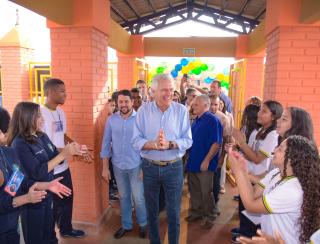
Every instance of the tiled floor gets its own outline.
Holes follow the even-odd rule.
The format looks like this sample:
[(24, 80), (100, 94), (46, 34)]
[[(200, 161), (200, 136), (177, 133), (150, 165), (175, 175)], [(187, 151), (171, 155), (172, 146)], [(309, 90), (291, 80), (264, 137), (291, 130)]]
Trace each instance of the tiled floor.
[[(237, 225), (237, 202), (233, 201), (232, 198), (236, 193), (236, 189), (227, 184), (227, 194), (221, 195), (220, 205), (221, 211), (221, 215), (216, 219), (215, 224), (210, 230), (204, 229), (200, 226), (200, 222), (197, 222), (189, 224), (184, 219), (187, 215), (187, 211), (189, 204), (189, 199), (185, 188), (182, 202), (180, 244), (230, 244), (230, 230)], [(138, 235), (138, 231), (137, 227), (126, 236), (118, 240), (113, 238), (113, 233), (120, 227), (119, 204), (118, 202), (113, 202), (111, 210), (110, 210), (108, 219), (100, 227), (88, 226), (79, 224), (75, 224), (75, 227), (83, 229), (87, 232), (87, 236), (82, 239), (64, 239), (59, 237), (61, 244), (141, 244), (145, 244), (149, 243), (147, 239), (144, 240), (137, 237)], [(165, 243), (169, 243), (165, 239), (167, 229), (165, 212), (160, 215), (160, 230), (161, 236)]]

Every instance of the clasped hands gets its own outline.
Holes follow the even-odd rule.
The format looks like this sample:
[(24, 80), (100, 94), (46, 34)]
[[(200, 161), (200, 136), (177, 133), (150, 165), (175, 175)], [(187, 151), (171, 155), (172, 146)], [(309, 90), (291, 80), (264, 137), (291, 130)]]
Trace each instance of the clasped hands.
[(170, 142), (166, 139), (164, 134), (164, 130), (161, 128), (159, 131), (158, 137), (157, 138), (154, 142), (154, 146), (155, 150), (163, 151), (164, 150), (168, 150), (170, 147)]

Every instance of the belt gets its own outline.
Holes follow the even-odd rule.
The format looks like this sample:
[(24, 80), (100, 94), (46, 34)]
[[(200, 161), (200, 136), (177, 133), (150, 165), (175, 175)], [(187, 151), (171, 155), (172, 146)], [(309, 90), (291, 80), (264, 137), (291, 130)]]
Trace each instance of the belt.
[(145, 160), (153, 164), (160, 166), (166, 166), (170, 164), (176, 163), (178, 161), (182, 159), (179, 158), (167, 161), (163, 161), (153, 160), (145, 158), (142, 158)]

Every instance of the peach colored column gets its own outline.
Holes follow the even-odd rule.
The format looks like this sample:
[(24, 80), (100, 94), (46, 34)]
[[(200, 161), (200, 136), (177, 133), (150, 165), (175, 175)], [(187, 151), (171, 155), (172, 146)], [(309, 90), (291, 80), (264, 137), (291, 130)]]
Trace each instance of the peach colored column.
[(107, 186), (102, 184), (101, 175), (101, 166), (99, 154), (101, 146), (104, 124), (106, 117), (107, 89), (107, 47), (108, 45), (106, 35), (95, 28), (90, 27), (63, 27), (55, 28), (51, 27), (51, 45), (52, 67), (52, 75), (63, 80), (65, 82), (68, 95), (67, 101), (63, 108), (67, 116), (67, 133), (73, 138), (80, 143), (89, 145), (88, 147), (94, 149), (95, 163), (89, 165), (82, 162), (75, 161), (70, 163), (70, 167), (72, 172), (75, 199), (74, 204), (73, 219), (80, 221), (97, 223), (102, 213), (103, 205), (107, 206)]
[[(18, 102), (28, 100), (30, 99), (29, 84), (29, 78), (28, 74), (29, 68), (29, 62), (33, 60), (34, 50), (28, 46), (18, 43), (11, 39), (12, 43), (4, 43), (0, 41), (0, 51), (1, 71), (2, 89), (3, 93), (2, 100), (3, 107), (5, 107), (11, 113)], [(15, 32), (17, 30), (11, 30)]]
[(136, 62), (134, 56), (130, 55), (121, 54), (120, 52), (117, 52), (118, 60), (118, 68), (117, 66), (118, 72), (118, 90), (126, 89), (130, 89), (129, 90), (135, 86), (135, 82), (136, 82), (134, 79)]

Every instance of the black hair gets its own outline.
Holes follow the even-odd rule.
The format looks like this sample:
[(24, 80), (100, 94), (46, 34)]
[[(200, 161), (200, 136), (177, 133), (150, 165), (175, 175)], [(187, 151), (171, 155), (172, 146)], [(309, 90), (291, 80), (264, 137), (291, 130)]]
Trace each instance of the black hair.
[(130, 91), (125, 89), (124, 90), (120, 90), (117, 95), (117, 100), (119, 96), (120, 95), (127, 96), (131, 99), (129, 100), (132, 100), (132, 95)]
[(44, 91), (45, 95), (47, 95), (49, 90), (54, 89), (58, 86), (60, 85), (64, 85), (64, 82), (61, 80), (56, 78), (52, 78), (45, 81), (44, 86)]
[(250, 135), (254, 129), (258, 130), (261, 126), (258, 122), (257, 124), (257, 116), (260, 109), (260, 107), (256, 105), (252, 104), (250, 104), (246, 106), (243, 113), (241, 121), (241, 129), (245, 129), (244, 133), (245, 133), (246, 138), (246, 142), (248, 143)]
[(305, 243), (309, 241), (311, 236), (320, 226), (320, 177), (320, 167), (318, 150), (312, 141), (302, 136), (293, 135), (295, 136), (289, 136), (286, 140), (286, 147), (284, 165), (283, 180), (286, 176), (286, 169), (289, 162), (294, 176), (296, 176), (301, 186), (303, 193), (303, 200), (301, 208), (301, 214), (297, 223), (301, 230), (299, 234), (299, 240), (301, 243)]
[(279, 135), (279, 144), (285, 139), (292, 135), (300, 135), (305, 137), (315, 143), (314, 136), (314, 132), (312, 120), (310, 114), (306, 111), (304, 109), (296, 107), (288, 107), (288, 111), (290, 112), (291, 118), (291, 128), (287, 131), (285, 133), (282, 139)]
[(224, 112), (222, 113), (226, 114), (227, 110), (226, 104), (222, 97), (220, 96), (219, 95), (220, 101), (221, 102), (223, 103), (223, 108), (221, 112)]
[(221, 82), (218, 80), (213, 80), (212, 83), (216, 83), (217, 84), (220, 89), (221, 87)]
[(139, 89), (137, 88), (132, 88), (131, 91), (131, 93), (140, 93)]
[(264, 102), (263, 105), (267, 106), (271, 113), (272, 113), (273, 119), (272, 123), (267, 129), (263, 130), (261, 130), (257, 133), (256, 138), (258, 140), (264, 140), (268, 134), (272, 131), (276, 129), (276, 125), (277, 121), (281, 116), (283, 111), (283, 107), (282, 106), (278, 101), (272, 100), (268, 100)]
[(143, 80), (138, 80), (136, 83), (136, 85), (141, 84), (145, 84), (147, 83)]
[(0, 129), (2, 133), (6, 133), (8, 130), (10, 119), (10, 115), (8, 111), (4, 108), (0, 107)]

